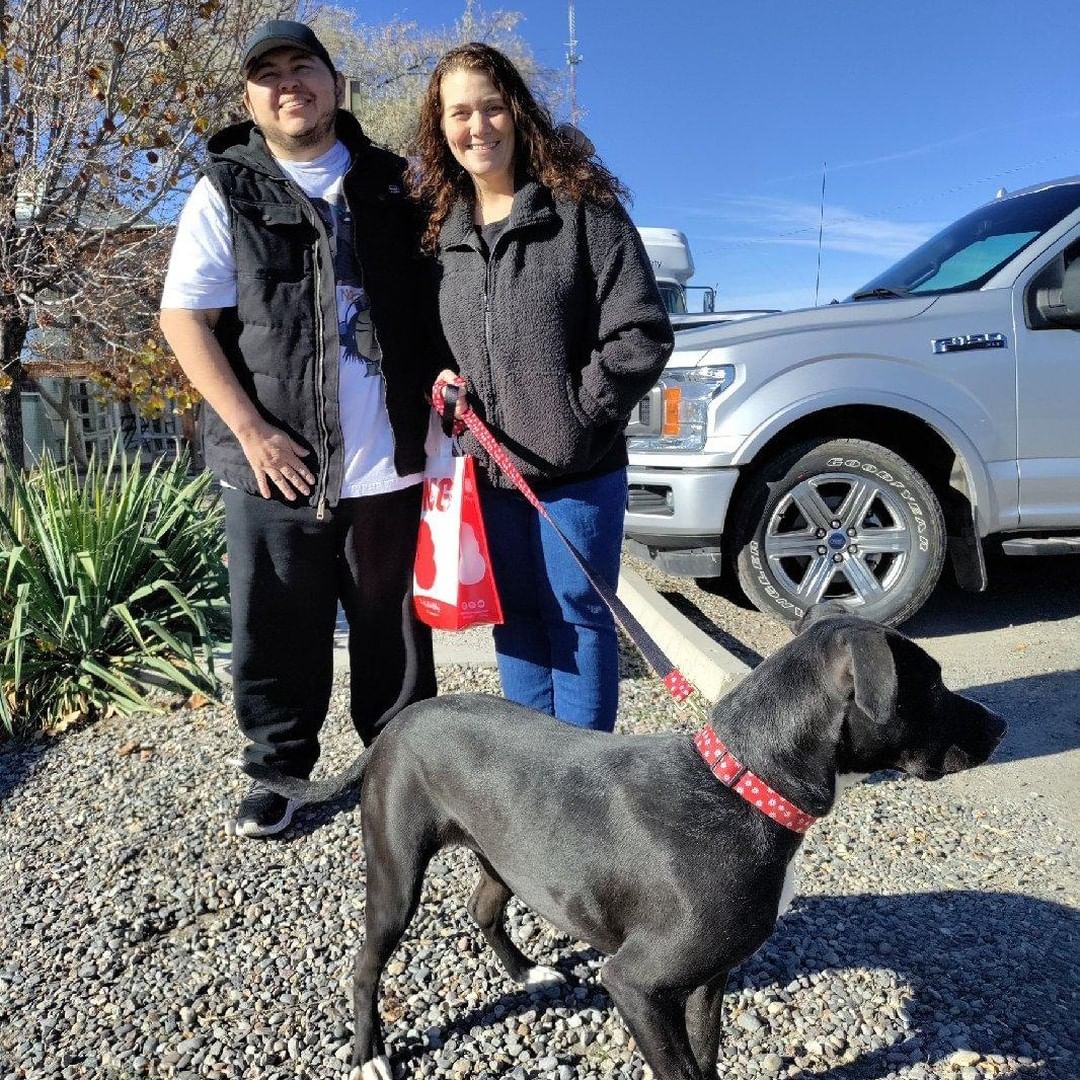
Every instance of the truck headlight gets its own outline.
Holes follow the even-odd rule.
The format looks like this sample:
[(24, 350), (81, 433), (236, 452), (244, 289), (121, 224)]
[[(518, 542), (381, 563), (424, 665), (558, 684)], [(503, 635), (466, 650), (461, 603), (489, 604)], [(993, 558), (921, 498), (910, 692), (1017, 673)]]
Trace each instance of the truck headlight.
[(734, 382), (735, 373), (733, 365), (709, 365), (692, 368), (666, 370), (654, 388), (641, 403), (627, 430), (633, 449), (643, 451), (699, 448), (704, 445), (707, 429), (709, 404)]

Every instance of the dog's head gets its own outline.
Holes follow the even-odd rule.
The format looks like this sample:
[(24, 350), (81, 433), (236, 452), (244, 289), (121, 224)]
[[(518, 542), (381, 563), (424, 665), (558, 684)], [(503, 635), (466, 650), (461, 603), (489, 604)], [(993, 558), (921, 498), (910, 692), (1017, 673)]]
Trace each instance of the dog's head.
[(913, 642), (896, 631), (827, 604), (811, 609), (800, 626), (798, 638), (808, 638), (815, 658), (820, 657), (822, 677), (839, 693), (844, 717), (836, 756), (839, 773), (870, 772), (888, 768), (899, 769), (917, 778), (931, 780), (986, 762), (1006, 731), (1005, 721), (986, 707), (944, 687), (940, 664)]

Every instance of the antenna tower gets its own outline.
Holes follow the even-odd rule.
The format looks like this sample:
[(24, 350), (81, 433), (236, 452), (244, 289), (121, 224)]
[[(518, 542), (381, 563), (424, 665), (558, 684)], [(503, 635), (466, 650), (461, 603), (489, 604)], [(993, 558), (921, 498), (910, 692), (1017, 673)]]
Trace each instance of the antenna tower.
[(570, 122), (576, 126), (580, 118), (580, 112), (577, 102), (577, 90), (576, 69), (582, 58), (577, 51), (575, 0), (568, 0), (569, 41), (567, 43), (567, 50), (566, 59), (568, 68), (569, 78)]

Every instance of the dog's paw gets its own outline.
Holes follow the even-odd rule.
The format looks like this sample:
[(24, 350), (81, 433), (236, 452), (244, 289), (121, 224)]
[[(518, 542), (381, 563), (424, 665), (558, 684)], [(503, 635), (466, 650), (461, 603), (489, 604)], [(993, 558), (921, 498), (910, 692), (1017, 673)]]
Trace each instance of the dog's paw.
[(528, 970), (523, 985), (530, 989), (537, 989), (565, 984), (567, 980), (560, 972), (555, 969), (544, 966), (534, 966)]
[(352, 1069), (349, 1075), (349, 1080), (392, 1080), (392, 1073), (389, 1061), (386, 1056), (380, 1056)]

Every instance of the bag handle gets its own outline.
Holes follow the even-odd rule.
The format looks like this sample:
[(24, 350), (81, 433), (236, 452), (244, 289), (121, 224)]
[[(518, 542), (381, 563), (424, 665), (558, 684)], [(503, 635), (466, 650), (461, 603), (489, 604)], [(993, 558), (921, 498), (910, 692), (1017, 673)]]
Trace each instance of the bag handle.
[(488, 428), (466, 401), (466, 410), (462, 416), (455, 416), (455, 406), (464, 388), (439, 380), (434, 386), (433, 405), (442, 417), (443, 426), (446, 431), (448, 416), (451, 429), (457, 424), (463, 424), (473, 435), (500, 469), (547, 523), (553, 528), (613, 615), (659, 677), (673, 698), (681, 704), (697, 691), (670, 660), (617, 595), (614, 589), (588, 562), (550, 514), (547, 508), (535, 494), (516, 466)]

